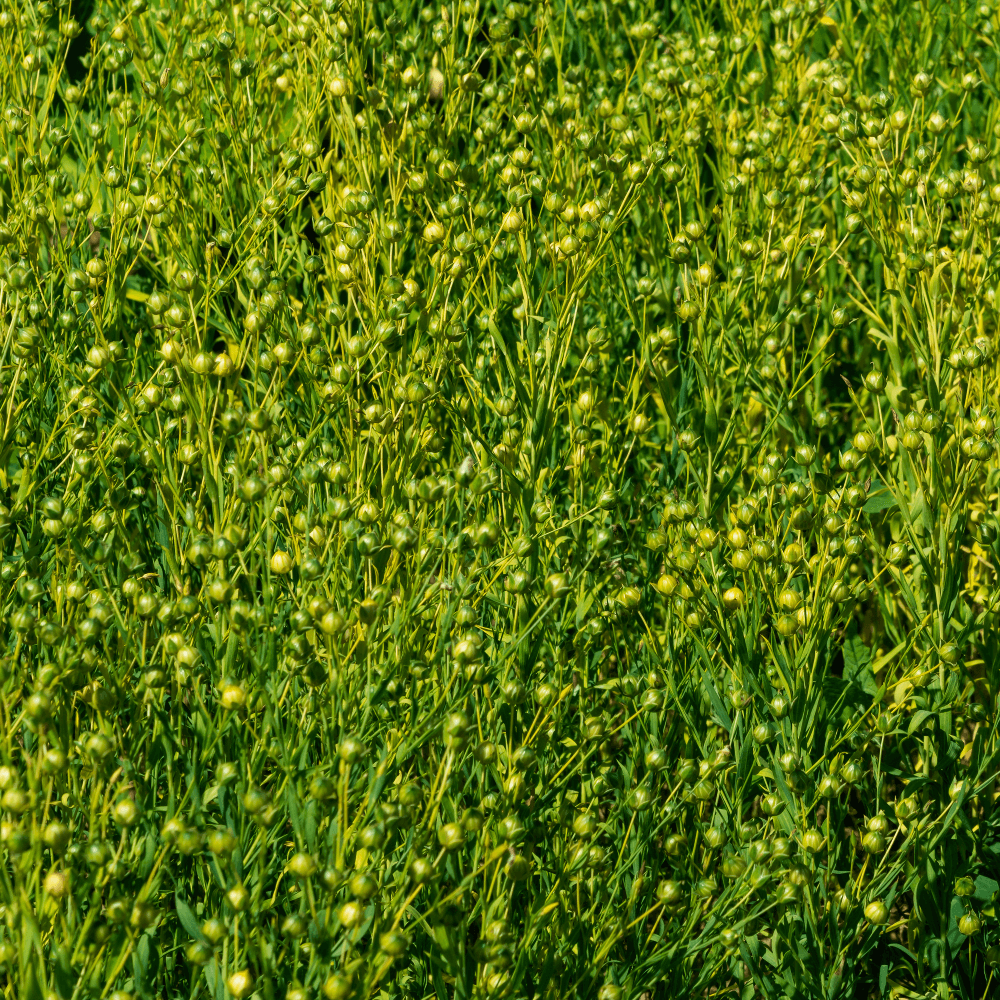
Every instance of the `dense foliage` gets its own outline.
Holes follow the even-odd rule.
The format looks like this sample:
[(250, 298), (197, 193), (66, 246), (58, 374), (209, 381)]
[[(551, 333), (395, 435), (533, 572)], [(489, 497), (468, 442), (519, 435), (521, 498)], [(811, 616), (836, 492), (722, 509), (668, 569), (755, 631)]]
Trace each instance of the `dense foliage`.
[(0, 979), (6, 998), (402, 998), (986, 997), (995, 989), (1000, 950), (997, 695), (1000, 687), (996, 299), (1000, 213), (994, 2), (729, 3), (280, 0), (272, 5), (146, 0), (83, 9), (60, 0), (16, 1), (0, 9), (0, 244), (0, 614)]

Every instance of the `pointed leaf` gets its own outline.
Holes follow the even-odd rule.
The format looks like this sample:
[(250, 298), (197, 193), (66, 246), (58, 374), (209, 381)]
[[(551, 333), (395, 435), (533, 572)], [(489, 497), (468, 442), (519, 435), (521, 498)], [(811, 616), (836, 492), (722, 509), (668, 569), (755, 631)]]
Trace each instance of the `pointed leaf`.
[(703, 673), (703, 682), (717, 720), (728, 732), (732, 731), (732, 722), (715, 687), (710, 674), (706, 669)]
[(199, 923), (193, 911), (189, 905), (179, 894), (175, 894), (175, 905), (179, 920), (182, 926), (189, 936), (196, 940), (206, 940), (203, 934)]

